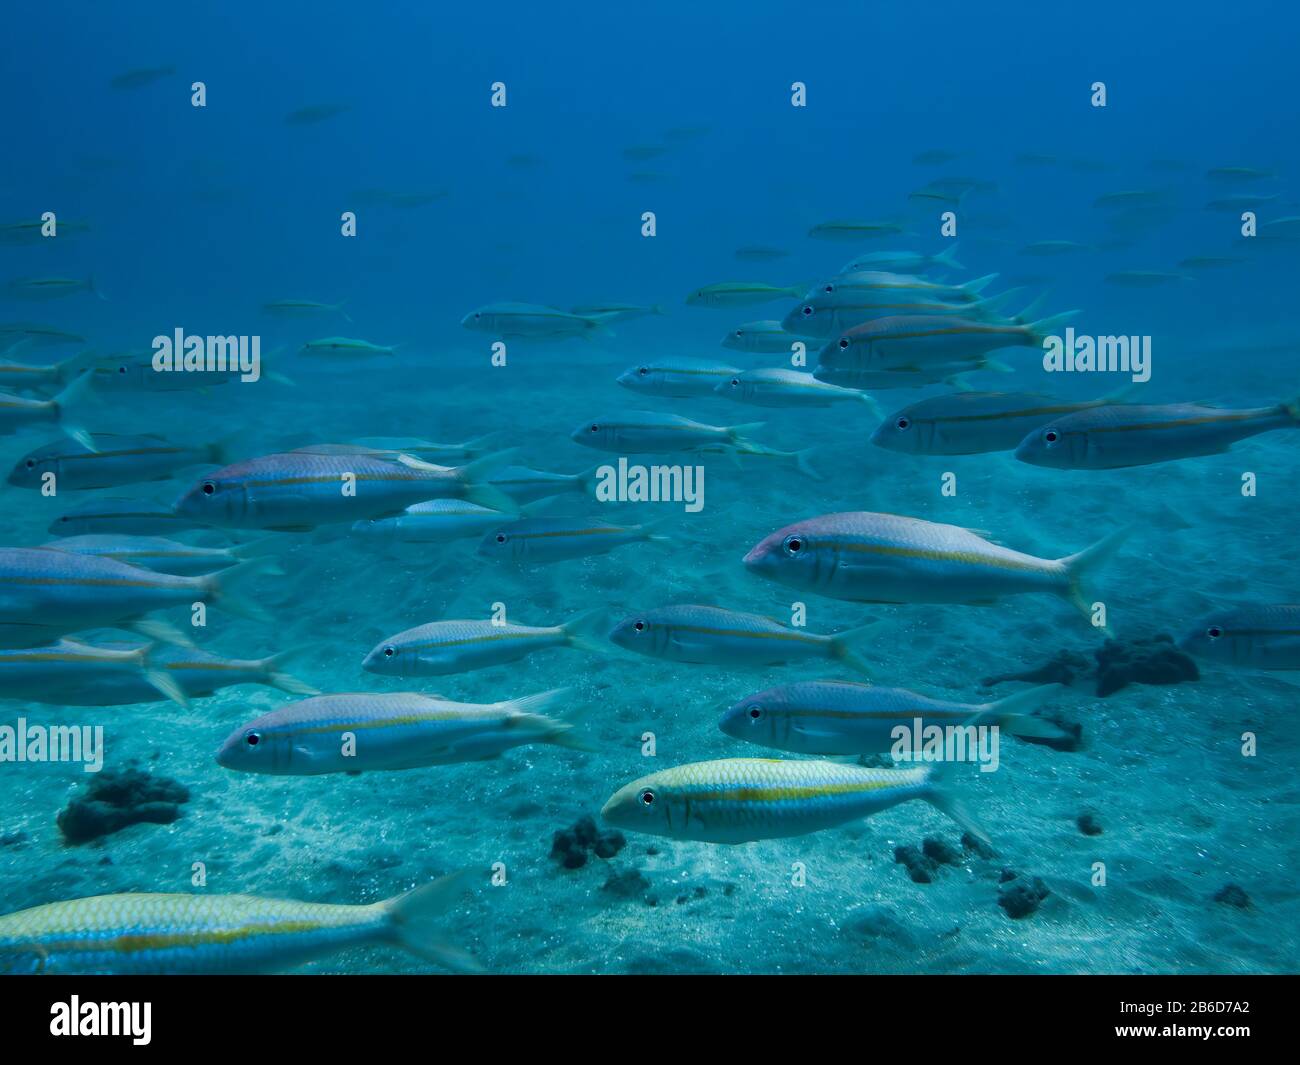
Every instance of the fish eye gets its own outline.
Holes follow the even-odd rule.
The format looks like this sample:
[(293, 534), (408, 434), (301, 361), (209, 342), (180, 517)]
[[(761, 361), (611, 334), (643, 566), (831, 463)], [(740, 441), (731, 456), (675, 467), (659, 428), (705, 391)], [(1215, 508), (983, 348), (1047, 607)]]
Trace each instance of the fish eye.
[(824, 286), (824, 293), (830, 294), (834, 292), (835, 288), (833, 284), (828, 284)]
[(740, 386), (741, 382), (738, 378), (732, 378), (729, 383), (733, 386)]
[(250, 747), (256, 747), (259, 743), (261, 738), (260, 733), (255, 730), (250, 730), (245, 733), (245, 742)]
[(495, 538), (496, 542), (500, 544), (504, 544), (507, 540), (507, 536), (503, 533), (498, 533)]
[(906, 430), (911, 424), (908, 418), (904, 417), (897, 418), (897, 427), (901, 430)]
[(638, 374), (644, 376), (650, 372), (648, 367), (640, 367), (638, 370)]
[(477, 321), (477, 319), (481, 319), (482, 316), (480, 312), (476, 312), (474, 313), (474, 317)]
[(384, 657), (391, 658), (395, 656), (397, 650), (392, 646), (386, 646), (383, 650)]
[(812, 315), (814, 313), (814, 309), (810, 305), (805, 305), (802, 309), (802, 314), (807, 317)]
[(206, 481), (202, 485), (202, 489), (203, 494), (210, 496), (214, 494), (216, 490), (216, 486), (214, 482)]
[(1216, 626), (1212, 626), (1206, 630), (1207, 637), (1212, 640), (1220, 638), (1222, 635), (1222, 631), (1220, 627)]
[(590, 432), (595, 433), (599, 432), (599, 425), (594, 423), (590, 427)]
[(838, 344), (840, 350), (846, 350), (850, 345), (850, 341), (845, 337), (841, 337)]
[(33, 469), (36, 464), (34, 460), (30, 458), (26, 460), (25, 465), (27, 469)]
[(743, 330), (737, 329), (735, 332), (735, 336), (739, 338), (743, 336)]
[(652, 790), (648, 789), (643, 789), (639, 796), (640, 800), (644, 806), (648, 807), (653, 805), (655, 801), (655, 796)]
[(756, 722), (762, 718), (762, 709), (758, 706), (752, 706), (749, 710), (748, 715), (751, 721)]
[(118, 370), (119, 374), (124, 374), (128, 372), (127, 366), (119, 366)]
[(785, 552), (791, 556), (797, 555), (801, 550), (803, 546), (802, 539), (796, 535), (791, 535), (784, 540), (783, 545)]
[(1055, 444), (1059, 439), (1059, 433), (1054, 429), (1048, 429), (1042, 434), (1042, 439), (1049, 445)]
[(634, 630), (638, 632), (644, 631), (645, 627), (646, 627), (644, 622), (638, 619), (633, 625)]

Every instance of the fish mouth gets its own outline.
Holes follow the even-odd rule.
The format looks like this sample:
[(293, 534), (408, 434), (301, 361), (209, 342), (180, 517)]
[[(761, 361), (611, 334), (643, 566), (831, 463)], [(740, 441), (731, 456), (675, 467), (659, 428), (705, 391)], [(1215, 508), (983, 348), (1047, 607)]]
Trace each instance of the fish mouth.
[(742, 563), (748, 567), (752, 568), (763, 562), (767, 555), (765, 545), (760, 543), (751, 549), (742, 559)]

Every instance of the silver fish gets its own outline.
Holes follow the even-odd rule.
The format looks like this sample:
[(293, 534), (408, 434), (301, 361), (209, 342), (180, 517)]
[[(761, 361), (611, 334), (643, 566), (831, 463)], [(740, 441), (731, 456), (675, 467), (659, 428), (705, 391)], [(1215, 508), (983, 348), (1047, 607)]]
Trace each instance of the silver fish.
[(502, 526), (485, 534), (480, 543), (478, 554), (485, 557), (518, 563), (542, 563), (566, 560), (607, 553), (621, 546), (639, 542), (665, 542), (670, 538), (654, 533), (654, 525), (623, 526), (590, 518), (565, 516), (527, 517)]
[(1201, 660), (1238, 669), (1272, 671), (1300, 671), (1300, 604), (1224, 606), (1193, 623), (1180, 642), (1181, 649)]

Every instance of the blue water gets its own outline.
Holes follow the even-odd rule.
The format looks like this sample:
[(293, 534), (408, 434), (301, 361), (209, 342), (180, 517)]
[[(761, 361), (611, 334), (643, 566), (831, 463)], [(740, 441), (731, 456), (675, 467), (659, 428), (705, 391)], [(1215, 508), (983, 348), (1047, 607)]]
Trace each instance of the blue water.
[[(665, 540), (510, 573), (477, 555), (473, 538), (395, 554), (345, 534), (283, 533), (282, 570), (255, 585), (271, 624), (213, 612), (196, 642), (235, 658), (306, 646), (292, 670), (324, 692), (416, 690), (485, 703), (572, 684), (594, 752), (523, 746), (495, 761), (358, 776), (260, 778), (219, 768), (212, 756), (227, 732), (293, 698), (268, 687), (232, 687), (183, 709), (164, 702), (101, 709), (0, 702), (0, 720), (105, 725), (109, 768), (137, 765), (192, 789), (179, 821), (133, 826), (89, 846), (65, 846), (54, 817), (87, 779), (78, 765), (0, 765), (0, 911), (114, 891), (191, 891), (194, 862), (206, 867), (207, 889), (332, 902), (373, 902), (462, 865), (505, 870), (447, 918), (449, 936), (498, 972), (1278, 972), (1298, 967), (1297, 687), (1281, 678), (1207, 668), (1197, 683), (1065, 693), (1056, 706), (1085, 730), (1078, 752), (1006, 741), (1000, 771), (963, 779), (963, 791), (999, 848), (997, 860), (969, 854), (918, 884), (894, 860), (894, 848), (960, 835), (938, 812), (916, 803), (812, 836), (725, 847), (632, 834), (618, 855), (570, 871), (548, 856), (552, 838), (633, 778), (684, 761), (768, 754), (719, 732), (716, 708), (769, 685), (842, 671), (796, 665), (746, 671), (558, 649), (474, 673), (402, 682), (362, 672), (361, 657), (389, 634), (440, 617), (482, 617), (500, 600), (516, 622), (547, 625), (599, 606), (610, 620), (669, 602), (701, 602), (788, 619), (793, 599), (809, 601), (809, 628), (828, 633), (883, 618), (867, 652), (876, 681), (958, 701), (983, 701), (982, 676), (1033, 668), (1063, 648), (1089, 652), (1102, 638), (1065, 603), (1044, 595), (1008, 598), (993, 606), (864, 606), (795, 593), (746, 574), (739, 559), (758, 539), (795, 520), (843, 510), (879, 510), (979, 529), (1020, 550), (1056, 559), (1129, 522), (1139, 530), (1097, 579), (1118, 639), (1181, 632), (1214, 601), (1296, 602), (1296, 434), (1271, 432), (1216, 456), (1107, 472), (1037, 469), (1004, 454), (914, 458), (873, 447), (864, 410), (755, 410), (712, 399), (645, 399), (617, 386), (617, 373), (646, 359), (681, 355), (747, 367), (788, 363), (718, 346), (737, 323), (785, 316), (791, 300), (714, 310), (684, 303), (697, 287), (734, 280), (806, 287), (867, 250), (943, 251), (937, 205), (907, 197), (937, 178), (988, 181), (958, 208), (959, 281), (991, 273), (1057, 312), (1079, 308), (1078, 332), (1151, 336), (1154, 355), (1142, 402), (1278, 403), (1297, 393), (1296, 242), (1241, 240), (1239, 215), (1205, 210), (1207, 200), (1242, 192), (1272, 195), (1259, 220), (1299, 215), (1294, 9), (1251, 0), (1221, 8), (1091, 3), (1069, 12), (1034, 5), (664, 4), (636, 14), (617, 5), (297, 5), (45, 4), (6, 14), (0, 225), (48, 212), (91, 229), (33, 245), (0, 245), (0, 322), (38, 321), (81, 335), (96, 354), (146, 350), (156, 334), (257, 334), (283, 377), (202, 392), (102, 393), (85, 423), (95, 432), (153, 432), (191, 444), (220, 441), (234, 459), (376, 435), (460, 442), (500, 429), (522, 465), (574, 474), (603, 458), (568, 439), (575, 425), (620, 409), (671, 410), (711, 424), (766, 422), (754, 435), (775, 449), (813, 448), (821, 481), (768, 457), (687, 456), (708, 471), (704, 510), (576, 499), (552, 507), (631, 523), (659, 519)], [(492, 336), (462, 328), (464, 314), (500, 299), (567, 307), (611, 300), (666, 308), (590, 340), (509, 341), (506, 367), (491, 365)], [(190, 467), (171, 480), (81, 492), (0, 491), (0, 545), (38, 546), (55, 517), (99, 495), (172, 502), (202, 475)], [(1043, 375), (1033, 352), (1011, 352), (1014, 375), (980, 374), (971, 384), (1088, 399), (1124, 384), (1116, 375)], [(810, 227), (836, 217), (902, 221), (911, 235), (854, 244), (808, 239)], [(1014, 921), (996, 903), (1002, 869), (1041, 879), (1052, 892), (1034, 915)], [(92, 276), (100, 293), (29, 304), (3, 288), (14, 278)], [(318, 971), (423, 971), (427, 963), (387, 948), (364, 948), (313, 964)], [(296, 353), (304, 342), (336, 333), (398, 347), (395, 357), (326, 361)], [(350, 318), (270, 319), (260, 305), (280, 299), (344, 300)], [(1151, 190), (1160, 202), (1119, 227), (1098, 196)], [(49, 426), (0, 439), (0, 470), (59, 435)], [(1106, 281), (1123, 270), (1188, 275), (1149, 289)], [(1205, 171), (1234, 165), (1274, 172), (1244, 184), (1214, 184)], [(139, 88), (111, 88), (114, 76), (148, 66), (175, 70)], [(1043, 239), (1078, 241), (1079, 253), (1037, 258), (1020, 250)], [(316, 124), (286, 123), (296, 109), (331, 103), (347, 109)], [(757, 244), (789, 252), (775, 262), (740, 262), (734, 250)], [(886, 412), (946, 389), (878, 395)], [(417, 207), (374, 201), (366, 189), (429, 197)], [(1216, 271), (1179, 267), (1193, 255), (1242, 259)], [(1245, 909), (1213, 899), (1229, 883), (1250, 896)], [(68, 348), (12, 355), (35, 363), (74, 353)], [(934, 148), (956, 156), (940, 166), (912, 162)], [(231, 540), (213, 529), (185, 536), (215, 546)], [(623, 152), (645, 144), (666, 150), (641, 162)], [(1090, 106), (1092, 82), (1106, 82), (1107, 107)], [(357, 212), (357, 236), (340, 235), (342, 212)], [(791, 83), (806, 83), (807, 107), (791, 106)], [(1080, 833), (1081, 813), (1094, 813), (1102, 834)], [(1241, 756), (1242, 733), (1258, 736), (1258, 755)], [(1258, 495), (1242, 496), (1242, 473), (1257, 474)], [(191, 106), (192, 83), (205, 83), (206, 107)], [(499, 80), (508, 106), (489, 106)]]

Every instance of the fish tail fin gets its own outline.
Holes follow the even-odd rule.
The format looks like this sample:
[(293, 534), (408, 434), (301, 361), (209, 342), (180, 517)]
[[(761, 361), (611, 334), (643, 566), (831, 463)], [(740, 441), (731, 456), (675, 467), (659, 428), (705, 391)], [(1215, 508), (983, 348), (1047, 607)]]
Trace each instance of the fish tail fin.
[(320, 691), (311, 685), (284, 670), (284, 666), (291, 660), (300, 656), (312, 649), (312, 645), (302, 645), (268, 656), (257, 662), (258, 672), (262, 674), (266, 684), (291, 694), (306, 696), (320, 695)]
[(1009, 289), (995, 296), (977, 300), (969, 304), (965, 305), (964, 309), (968, 308), (982, 315), (994, 317), (1024, 290), (1019, 287)]
[(1041, 311), (1049, 296), (1049, 291), (1045, 290), (1037, 296), (1011, 319), (1017, 324), (1028, 324), (1033, 322)]
[(990, 285), (999, 275), (994, 273), (974, 279), (959, 286), (965, 292), (972, 295), (977, 294)]
[(863, 642), (879, 629), (882, 623), (880, 619), (875, 619), (865, 624), (834, 635), (830, 637), (830, 652), (832, 657), (865, 676), (870, 676), (872, 670), (853, 648), (857, 644)]
[(806, 448), (793, 452), (797, 469), (812, 480), (818, 482), (824, 481), (826, 476), (811, 462), (811, 457), (816, 450), (815, 446)]
[(346, 297), (336, 304), (334, 308), (348, 323), (352, 324), (353, 320), (344, 308), (347, 301)]
[(598, 607), (580, 613), (571, 618), (560, 626), (568, 640), (568, 646), (578, 649), (598, 653), (608, 652), (608, 645), (604, 638), (606, 627), (603, 623), (606, 610)]
[(981, 707), (976, 720), (991, 719), (993, 723), (1009, 734), (1015, 736), (1056, 740), (1064, 740), (1070, 738), (1064, 731), (1049, 721), (1032, 716), (1032, 711), (1054, 700), (1066, 686), (1059, 684), (1045, 684), (1021, 691)]
[(933, 263), (948, 269), (963, 270), (966, 268), (955, 258), (958, 245), (954, 242), (942, 252), (933, 257)]
[(584, 493), (593, 492), (595, 488), (598, 472), (606, 464), (602, 463), (598, 463), (577, 474), (577, 482), (581, 487)]
[(572, 698), (573, 688), (563, 687), (509, 701), (505, 705), (530, 726), (541, 729), (540, 741), (545, 743), (580, 751), (594, 752), (598, 749), (594, 743), (577, 731), (576, 726), (589, 710), (589, 705), (571, 709), (562, 716), (557, 716), (555, 711), (558, 706)]
[(79, 415), (93, 393), (92, 384), (94, 376), (93, 371), (88, 370), (80, 374), (59, 392), (52, 400), (58, 415), (59, 425), (63, 432), (89, 451), (94, 452), (98, 451), (88, 431), (70, 420), (72, 416)]
[(442, 915), (469, 886), (468, 880), (471, 870), (459, 870), (378, 904), (387, 917), (389, 935), (396, 944), (416, 956), (460, 973), (481, 973), (486, 970), (471, 954), (440, 939), (441, 930), (434, 926), (435, 919)]
[(234, 615), (261, 622), (269, 622), (271, 618), (267, 610), (259, 603), (238, 595), (234, 590), (235, 586), (279, 568), (274, 558), (259, 556), (242, 561), (224, 570), (198, 578), (200, 584), (211, 597), (213, 602)]
[(461, 498), (472, 503), (510, 514), (517, 513), (518, 507), (516, 501), (503, 491), (487, 482), (488, 475), (508, 462), (517, 452), (512, 448), (478, 457), (456, 469), (456, 474), (462, 485)]
[(150, 641), (163, 642), (182, 647), (194, 648), (193, 641), (183, 632), (170, 623), (159, 619), (145, 617), (122, 624), (124, 628), (138, 633)]
[(87, 279), (87, 290), (103, 302), (108, 302), (108, 298), (97, 286), (93, 275), (89, 275)]
[(994, 846), (988, 834), (951, 789), (951, 763), (936, 763), (932, 766), (928, 782), (928, 790), (923, 797), (926, 801), (991, 850)]
[(883, 418), (883, 412), (874, 396), (865, 391), (857, 390), (857, 397), (868, 409), (875, 418)]
[(164, 671), (155, 669), (145, 668), (143, 672), (143, 676), (146, 682), (166, 698), (185, 708), (189, 708), (191, 703), (188, 697), (175, 680)]
[(1072, 310), (1036, 320), (1025, 326), (1033, 338), (1035, 344), (1039, 344), (1056, 329), (1077, 317), (1081, 312), (1077, 310)]
[(87, 349), (54, 364), (54, 368), (60, 385), (65, 385), (84, 373), (88, 373), (93, 376), (93, 367), (99, 358), (93, 350)]
[(1112, 557), (1134, 530), (1134, 525), (1126, 525), (1112, 532), (1084, 550), (1058, 560), (1065, 570), (1066, 582), (1060, 593), (1083, 612), (1085, 616), (1091, 616), (1091, 609), (1083, 590), (1083, 580), (1087, 575), (1101, 566)]
[(1300, 395), (1285, 402), (1281, 405), (1283, 412), (1295, 421), (1300, 423)]

